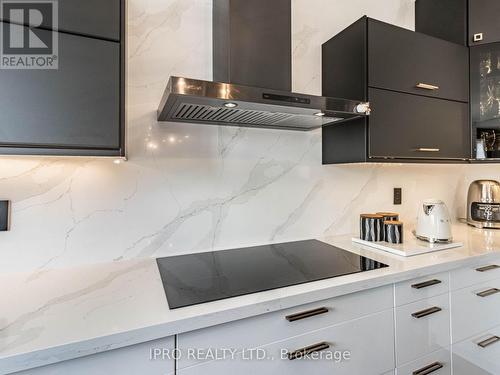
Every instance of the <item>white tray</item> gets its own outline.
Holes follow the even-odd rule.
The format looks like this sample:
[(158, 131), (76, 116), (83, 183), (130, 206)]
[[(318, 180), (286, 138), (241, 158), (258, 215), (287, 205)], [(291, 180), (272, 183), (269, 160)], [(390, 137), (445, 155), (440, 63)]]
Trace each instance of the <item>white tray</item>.
[(411, 232), (404, 232), (404, 244), (393, 244), (386, 242), (375, 242), (367, 241), (357, 238), (352, 238), (353, 242), (357, 243), (401, 256), (407, 257), (438, 251), (454, 248), (462, 247), (463, 243), (459, 242), (443, 243), (436, 243), (432, 244), (428, 242), (417, 239)]

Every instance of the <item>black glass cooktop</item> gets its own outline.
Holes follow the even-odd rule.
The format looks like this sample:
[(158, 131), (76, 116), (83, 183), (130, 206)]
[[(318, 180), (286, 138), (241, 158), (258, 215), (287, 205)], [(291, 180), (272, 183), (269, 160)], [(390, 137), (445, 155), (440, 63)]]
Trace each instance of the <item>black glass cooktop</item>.
[(157, 261), (169, 307), (173, 309), (283, 287), (386, 267), (386, 265), (316, 240), (301, 241), (243, 248), (160, 258)]

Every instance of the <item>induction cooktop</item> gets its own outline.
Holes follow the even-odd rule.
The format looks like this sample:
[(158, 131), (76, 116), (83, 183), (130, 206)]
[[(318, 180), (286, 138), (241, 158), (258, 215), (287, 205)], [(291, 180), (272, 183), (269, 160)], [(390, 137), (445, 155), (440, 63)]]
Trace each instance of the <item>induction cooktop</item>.
[(317, 240), (307, 240), (235, 249), (159, 258), (157, 262), (170, 309), (178, 308), (208, 302), (294, 285), (387, 267), (386, 265)]

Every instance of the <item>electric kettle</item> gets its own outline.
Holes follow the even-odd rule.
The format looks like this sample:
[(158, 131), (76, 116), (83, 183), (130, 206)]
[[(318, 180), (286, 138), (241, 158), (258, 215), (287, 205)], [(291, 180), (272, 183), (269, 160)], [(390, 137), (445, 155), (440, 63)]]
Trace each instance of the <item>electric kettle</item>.
[(418, 212), (417, 223), (415, 234), (417, 238), (433, 243), (436, 242), (442, 242), (447, 243), (452, 241), (451, 224), (451, 219), (447, 207), (443, 201), (435, 199), (429, 199), (422, 202)]

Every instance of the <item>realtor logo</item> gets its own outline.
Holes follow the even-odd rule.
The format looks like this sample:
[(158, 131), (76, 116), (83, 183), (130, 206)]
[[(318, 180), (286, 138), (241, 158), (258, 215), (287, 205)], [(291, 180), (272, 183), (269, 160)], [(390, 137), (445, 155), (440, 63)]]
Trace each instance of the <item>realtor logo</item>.
[(58, 15), (57, 0), (0, 0), (0, 15), (3, 20), (1, 30), (0, 69), (58, 69), (58, 33), (50, 30), (58, 30)]

